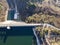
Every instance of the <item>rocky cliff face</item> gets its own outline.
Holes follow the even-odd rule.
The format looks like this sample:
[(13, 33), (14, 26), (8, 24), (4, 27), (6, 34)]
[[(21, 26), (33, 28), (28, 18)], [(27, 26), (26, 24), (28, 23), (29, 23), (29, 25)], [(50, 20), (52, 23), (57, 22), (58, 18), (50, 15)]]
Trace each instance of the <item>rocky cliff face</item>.
[(9, 7), (7, 1), (5, 0), (0, 0), (0, 3), (6, 8), (8, 8)]
[(6, 0), (0, 0), (0, 22), (6, 21), (5, 20), (6, 16), (6, 12), (9, 7)]

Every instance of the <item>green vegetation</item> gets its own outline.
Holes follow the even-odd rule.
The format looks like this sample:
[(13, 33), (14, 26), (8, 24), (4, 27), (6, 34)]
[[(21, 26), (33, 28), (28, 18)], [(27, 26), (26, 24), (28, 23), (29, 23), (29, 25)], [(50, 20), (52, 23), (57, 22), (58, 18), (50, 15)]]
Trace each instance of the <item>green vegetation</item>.
[(55, 22), (55, 16), (52, 16), (43, 14), (39, 13), (41, 14), (34, 14), (31, 16), (27, 17), (26, 22), (27, 23), (51, 23), (51, 24)]
[(0, 3), (0, 10), (2, 10), (2, 5)]
[(37, 27), (35, 28), (37, 32), (38, 31), (40, 35), (40, 37), (43, 37), (44, 31), (43, 33), (42, 27)]
[(3, 7), (1, 3), (0, 4), (0, 15), (2, 13)]
[[(24, 20), (26, 23), (47, 23), (53, 25), (57, 27), (60, 28), (60, 21), (59, 20), (60, 20), (60, 18), (59, 18), (60, 16), (59, 15), (60, 15), (59, 10), (60, 8), (55, 7), (54, 4), (53, 5), (49, 5), (50, 3), (49, 3), (50, 1), (49, 0), (44, 0), (44, 1), (43, 0), (39, 0), (39, 1), (42, 1), (42, 4), (39, 3), (37, 2), (37, 3), (30, 2), (28, 3), (29, 6), (28, 6), (28, 11), (29, 13), (28, 13), (30, 15), (26, 16), (26, 20)], [(46, 2), (46, 1), (48, 1)], [(49, 2), (48, 2), (49, 1)], [(45, 2), (45, 3), (44, 2)], [(52, 2), (51, 2), (52, 3)], [(32, 7), (32, 8), (31, 8)], [(56, 9), (56, 10), (55, 10)]]

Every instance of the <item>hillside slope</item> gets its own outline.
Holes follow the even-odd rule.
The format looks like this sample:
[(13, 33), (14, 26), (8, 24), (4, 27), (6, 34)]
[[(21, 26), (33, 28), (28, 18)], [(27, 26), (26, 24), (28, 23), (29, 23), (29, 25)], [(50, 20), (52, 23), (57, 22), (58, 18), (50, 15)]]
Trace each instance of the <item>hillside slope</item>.
[(8, 5), (6, 0), (0, 0), (0, 22), (6, 21), (5, 20), (6, 16), (6, 12), (8, 8)]
[[(39, 10), (37, 13), (33, 14), (33, 15), (28, 17), (26, 22), (31, 23), (31, 22), (34, 23), (41, 23), (39, 22), (44, 23), (48, 23), (57, 27), (60, 28), (60, 20), (59, 22), (60, 18), (60, 7), (54, 4), (52, 4), (54, 3), (49, 1), (49, 0), (46, 0), (42, 1), (42, 4), (38, 3), (31, 3), (33, 4), (37, 7), (35, 8), (40, 7), (35, 11)], [(41, 9), (39, 9), (39, 8), (40, 8)]]

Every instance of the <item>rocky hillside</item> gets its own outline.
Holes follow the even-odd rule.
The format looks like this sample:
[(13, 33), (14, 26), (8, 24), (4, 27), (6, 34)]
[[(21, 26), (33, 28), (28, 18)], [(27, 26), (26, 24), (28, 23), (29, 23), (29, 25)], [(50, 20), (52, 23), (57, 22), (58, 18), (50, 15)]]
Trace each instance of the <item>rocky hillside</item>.
[(34, 4), (36, 7), (34, 11), (36, 12), (31, 16), (29, 16), (26, 20), (26, 22), (31, 23), (47, 23), (55, 26), (59, 28), (60, 28), (60, 20), (59, 22), (60, 18), (60, 7), (56, 5), (56, 4), (51, 1), (51, 2), (48, 0), (44, 0), (41, 4), (39, 3), (31, 3)]
[(6, 12), (8, 7), (7, 1), (5, 0), (0, 0), (0, 22), (6, 21), (5, 20), (6, 16)]

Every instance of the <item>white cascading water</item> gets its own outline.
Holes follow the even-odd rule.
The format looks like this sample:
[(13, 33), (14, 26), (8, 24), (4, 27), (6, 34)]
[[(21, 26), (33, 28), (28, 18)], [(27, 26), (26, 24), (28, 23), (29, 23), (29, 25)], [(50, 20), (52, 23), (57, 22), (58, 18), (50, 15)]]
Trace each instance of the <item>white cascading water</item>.
[(18, 13), (16, 1), (14, 0), (15, 4), (15, 10), (14, 19), (18, 19), (18, 17), (19, 13)]

